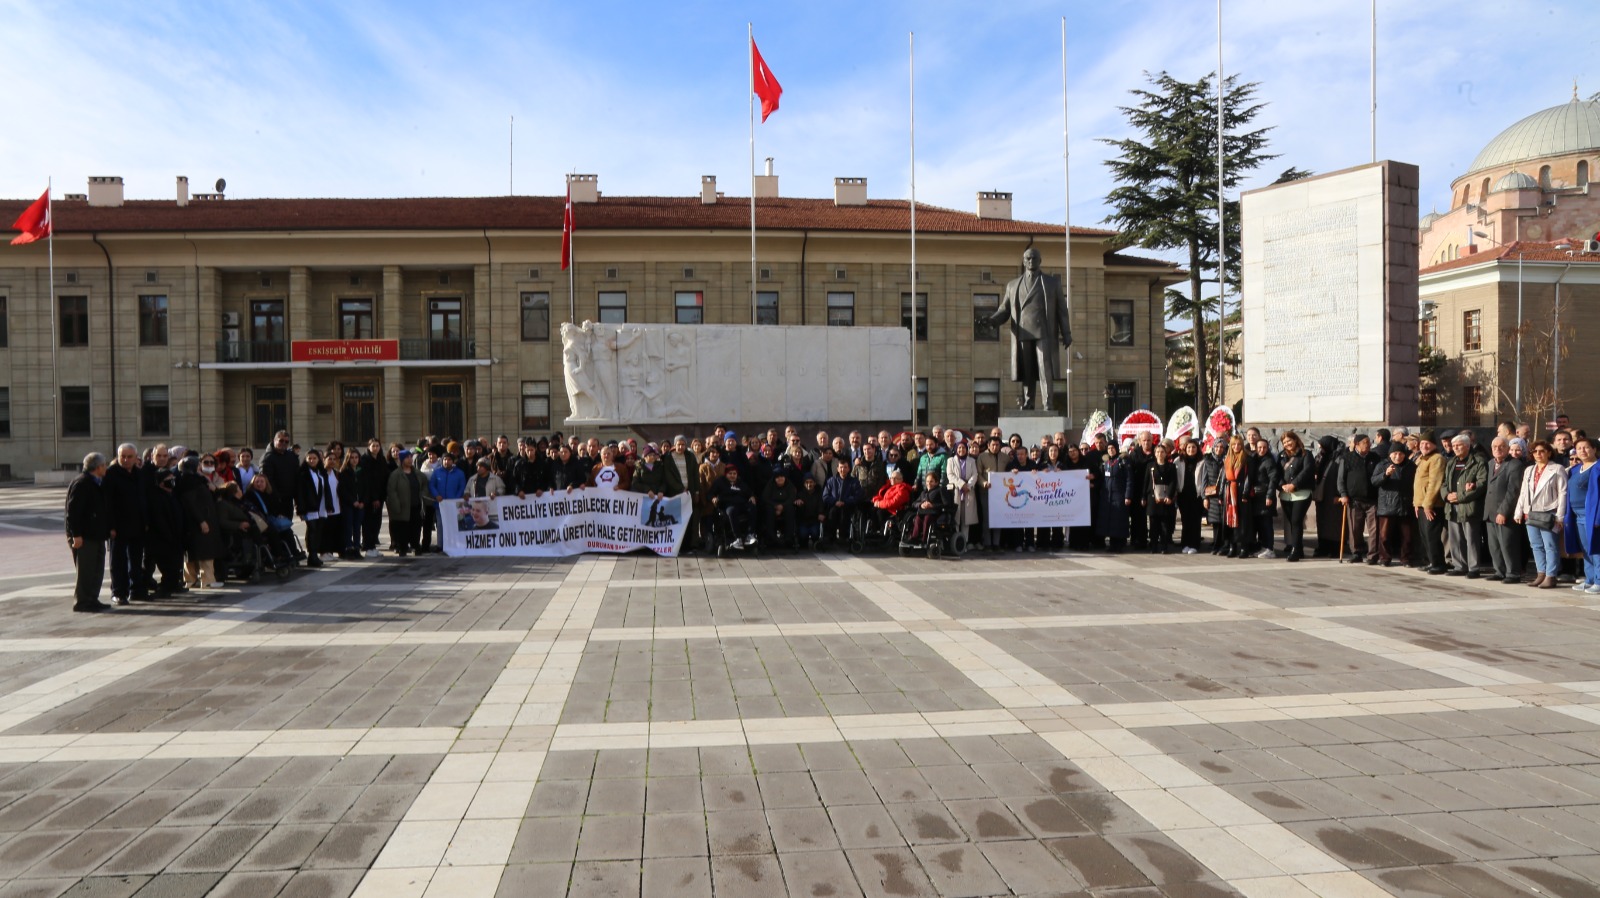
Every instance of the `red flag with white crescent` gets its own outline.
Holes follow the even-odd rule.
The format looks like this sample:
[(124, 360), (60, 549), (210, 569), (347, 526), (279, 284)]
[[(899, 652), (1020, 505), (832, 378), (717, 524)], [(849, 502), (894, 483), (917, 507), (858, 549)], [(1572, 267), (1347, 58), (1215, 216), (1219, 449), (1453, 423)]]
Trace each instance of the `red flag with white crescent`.
[(761, 102), (761, 119), (764, 123), (769, 115), (779, 108), (779, 100), (783, 91), (781, 85), (769, 69), (752, 37), (751, 40), (752, 66), (752, 89)]
[(571, 190), (569, 181), (563, 216), (561, 252), (561, 270), (565, 271), (569, 268), (571, 261), (572, 239), (575, 221), (571, 196)]
[(21, 232), (17, 237), (10, 241), (11, 245), (24, 245), (52, 235), (51, 209), (48, 187), (44, 194), (26, 208), (11, 227)]

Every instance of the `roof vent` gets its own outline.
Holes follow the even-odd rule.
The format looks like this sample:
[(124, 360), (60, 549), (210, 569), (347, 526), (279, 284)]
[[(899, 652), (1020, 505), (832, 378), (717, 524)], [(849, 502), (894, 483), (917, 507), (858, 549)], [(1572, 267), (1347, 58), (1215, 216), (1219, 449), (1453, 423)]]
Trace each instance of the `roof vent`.
[(123, 178), (119, 176), (91, 176), (88, 180), (88, 202), (92, 206), (120, 207), (124, 202), (124, 187)]
[(65, 202), (87, 202), (87, 194), (75, 193), (70, 193), (62, 195), (62, 200)]
[(702, 175), (701, 196), (702, 203), (708, 205), (716, 203), (718, 196), (716, 188), (716, 175)]
[(835, 185), (835, 206), (867, 206), (867, 179), (863, 177), (836, 177), (834, 181)]
[(977, 217), (981, 219), (1006, 220), (1012, 220), (1012, 193), (997, 191), (978, 191), (977, 196)]
[(598, 187), (598, 176), (594, 174), (568, 174), (567, 179), (567, 184), (572, 203), (594, 203), (598, 201), (599, 194)]

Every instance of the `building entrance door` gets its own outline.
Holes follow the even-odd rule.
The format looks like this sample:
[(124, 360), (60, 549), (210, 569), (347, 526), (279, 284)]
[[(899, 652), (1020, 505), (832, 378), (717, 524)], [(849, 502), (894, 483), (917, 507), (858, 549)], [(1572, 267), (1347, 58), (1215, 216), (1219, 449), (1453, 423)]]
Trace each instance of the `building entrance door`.
[(340, 404), (341, 440), (351, 446), (361, 446), (378, 434), (377, 386), (371, 383), (348, 383), (341, 385)]
[(442, 440), (448, 437), (464, 441), (468, 436), (465, 431), (464, 386), (460, 381), (430, 382), (428, 386), (429, 405), (427, 417), (429, 432)]

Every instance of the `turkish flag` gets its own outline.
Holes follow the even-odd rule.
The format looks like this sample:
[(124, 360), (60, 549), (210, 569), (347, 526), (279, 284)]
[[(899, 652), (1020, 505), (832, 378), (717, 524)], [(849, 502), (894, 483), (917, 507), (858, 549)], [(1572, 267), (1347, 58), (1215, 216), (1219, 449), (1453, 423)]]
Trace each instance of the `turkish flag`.
[(780, 84), (771, 72), (752, 38), (751, 42), (753, 91), (761, 101), (761, 119), (764, 123), (769, 115), (779, 108), (779, 100), (783, 91)]
[(24, 245), (52, 235), (49, 192), (48, 188), (40, 198), (28, 206), (12, 225), (13, 228), (22, 232), (11, 241), (11, 245)]
[(561, 254), (561, 270), (565, 271), (569, 268), (571, 261), (572, 238), (575, 222), (569, 182), (563, 216)]

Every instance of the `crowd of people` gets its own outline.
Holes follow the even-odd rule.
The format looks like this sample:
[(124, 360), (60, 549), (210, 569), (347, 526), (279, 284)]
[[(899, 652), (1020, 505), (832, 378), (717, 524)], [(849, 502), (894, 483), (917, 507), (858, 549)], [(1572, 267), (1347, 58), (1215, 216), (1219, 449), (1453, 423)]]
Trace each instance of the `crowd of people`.
[[(76, 611), (97, 611), (108, 556), (113, 606), (214, 587), (261, 564), (321, 566), (326, 560), (379, 558), (384, 518), (388, 520), (387, 552), (402, 558), (439, 551), (439, 508), (445, 501), (587, 489), (626, 490), (658, 498), (690, 494), (693, 509), (683, 553), (716, 547), (826, 550), (850, 547), (863, 526), (904, 545), (931, 539), (935, 522), (953, 536), (952, 550), (975, 552), (1104, 551), (1203, 552), (1209, 525), (1211, 554), (1233, 558), (1305, 559), (1308, 520), (1315, 529), (1310, 555), (1373, 565), (1413, 565), (1429, 572), (1551, 588), (1569, 578), (1577, 589), (1600, 595), (1600, 477), (1592, 472), (1600, 444), (1563, 420), (1549, 440), (1533, 440), (1527, 427), (1504, 423), (1486, 448), (1471, 429), (1452, 434), (1380, 430), (1344, 441), (1325, 435), (1309, 445), (1292, 431), (1279, 434), (1276, 447), (1255, 427), (1216, 439), (1208, 448), (1192, 437), (1169, 442), (1144, 433), (1124, 448), (1104, 433), (1085, 443), (1058, 432), (1037, 438), (932, 427), (930, 433), (816, 434), (809, 440), (795, 428), (742, 435), (719, 426), (711, 434), (656, 443), (563, 436), (482, 439), (422, 438), (412, 445), (369, 440), (364, 451), (336, 442), (302, 449), (281, 431), (257, 459), (252, 449), (119, 446), (113, 460), (92, 452), (66, 495), (66, 532), (77, 566)], [(1090, 524), (1064, 528), (991, 528), (986, 497), (1001, 472), (1083, 470), (1089, 483)]]

